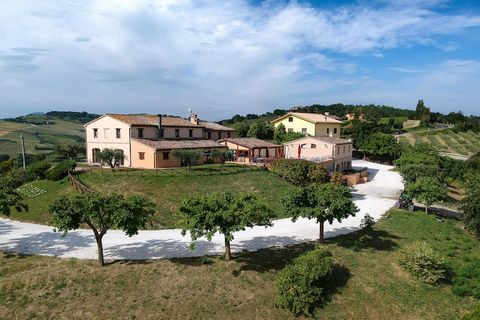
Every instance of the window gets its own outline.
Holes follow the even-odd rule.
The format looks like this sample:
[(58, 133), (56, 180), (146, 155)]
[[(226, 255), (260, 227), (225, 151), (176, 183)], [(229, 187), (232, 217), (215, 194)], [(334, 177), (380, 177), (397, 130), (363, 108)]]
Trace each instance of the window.
[(311, 144), (311, 149), (316, 149), (317, 145), (316, 147), (316, 144)]
[(330, 131), (329, 132), (329, 128), (328, 129), (327, 127), (326, 132), (328, 135)]
[(334, 134), (337, 134), (337, 128), (334, 128)]
[(143, 138), (143, 128), (138, 128), (137, 130), (137, 134), (139, 138)]
[(337, 154), (340, 154), (340, 147), (337, 147)]
[(116, 138), (119, 139), (121, 138), (121, 129), (120, 128), (116, 128)]
[(346, 147), (344, 145), (343, 147), (343, 153), (347, 152), (346, 151)]
[(306, 134), (307, 132), (307, 128), (303, 128), (301, 129), (302, 133), (302, 134)]
[(146, 153), (142, 152), (137, 153), (139, 154), (139, 160), (144, 160), (145, 158), (145, 154)]
[(231, 137), (231, 133), (229, 132), (227, 132), (227, 138), (230, 138)]
[(289, 117), (288, 120), (288, 122), (293, 122), (293, 117)]
[(218, 132), (218, 140), (222, 139), (221, 138), (221, 132)]
[(165, 136), (165, 129), (161, 129), (161, 137), (164, 138)]
[(306, 148), (306, 144), (301, 144), (300, 148), (301, 146), (301, 149), (305, 149)]
[(163, 160), (169, 160), (169, 152), (164, 152), (162, 153), (163, 155)]
[(108, 128), (104, 128), (104, 138), (107, 139), (108, 139)]
[(207, 134), (207, 138), (210, 139), (211, 139), (211, 132), (208, 132)]
[(175, 136), (176, 138), (180, 137), (180, 129), (175, 129)]
[(193, 129), (189, 129), (189, 136), (190, 138), (193, 137)]
[(98, 129), (96, 128), (93, 129), (93, 134), (94, 138), (98, 138)]
[(289, 132), (293, 132), (293, 128), (288, 128), (287, 132), (288, 131)]

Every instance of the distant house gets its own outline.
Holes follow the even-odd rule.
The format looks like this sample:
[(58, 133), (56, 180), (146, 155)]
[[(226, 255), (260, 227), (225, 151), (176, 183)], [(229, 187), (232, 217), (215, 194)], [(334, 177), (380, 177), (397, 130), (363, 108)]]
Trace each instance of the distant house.
[(288, 113), (270, 122), (277, 128), (282, 123), (285, 127), (287, 132), (297, 132), (312, 136), (321, 136), (340, 137), (340, 133), (342, 121), (335, 118), (328, 113), (322, 114), (294, 112), (288, 112)]
[[(192, 113), (189, 119), (167, 116), (151, 115), (105, 114), (85, 125), (87, 158), (88, 163), (94, 164), (99, 162), (96, 155), (102, 150), (108, 148), (121, 150), (125, 158), (121, 166), (144, 168), (160, 168), (180, 165), (179, 161), (172, 159), (171, 151), (180, 148), (195, 148), (206, 152), (213, 148), (224, 148), (224, 146), (217, 143), (216, 140), (230, 137), (235, 130), (218, 124), (199, 120), (196, 114)], [(205, 152), (205, 156), (197, 161), (201, 162), (210, 160)]]
[(345, 118), (350, 121), (353, 120), (357, 119), (358, 120), (362, 120), (360, 121), (366, 120), (366, 117), (364, 113), (361, 113), (357, 115), (356, 113), (349, 113), (345, 115)]
[(342, 171), (352, 169), (352, 142), (348, 140), (331, 137), (307, 137), (288, 142), (284, 144), (285, 159), (304, 159), (324, 164), (328, 171)]
[(237, 162), (248, 163), (253, 162), (257, 159), (277, 159), (281, 157), (281, 146), (273, 143), (255, 138), (227, 138), (218, 141), (219, 143), (224, 145), (230, 150), (234, 153), (236, 163)]

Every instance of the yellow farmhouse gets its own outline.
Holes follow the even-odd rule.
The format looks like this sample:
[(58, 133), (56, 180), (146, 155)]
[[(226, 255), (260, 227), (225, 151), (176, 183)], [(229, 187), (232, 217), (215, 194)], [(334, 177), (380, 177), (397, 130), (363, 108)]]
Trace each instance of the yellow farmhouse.
[(340, 137), (340, 133), (342, 121), (336, 119), (327, 113), (323, 114), (294, 112), (290, 112), (272, 121), (275, 128), (282, 124), (285, 126), (287, 132), (297, 132), (312, 136), (321, 136)]

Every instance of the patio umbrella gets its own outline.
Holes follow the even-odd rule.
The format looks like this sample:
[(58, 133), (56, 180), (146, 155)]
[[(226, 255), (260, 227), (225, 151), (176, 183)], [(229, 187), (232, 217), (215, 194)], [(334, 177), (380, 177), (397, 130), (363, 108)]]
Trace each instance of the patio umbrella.
[(301, 156), (301, 145), (299, 145), (298, 148), (298, 158), (302, 157)]

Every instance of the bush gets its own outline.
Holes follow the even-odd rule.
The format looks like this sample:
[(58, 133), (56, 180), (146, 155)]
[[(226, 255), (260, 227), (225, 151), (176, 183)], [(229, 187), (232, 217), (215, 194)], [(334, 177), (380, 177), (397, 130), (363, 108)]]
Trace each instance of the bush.
[(66, 160), (64, 161), (63, 161), (47, 172), (46, 177), (47, 179), (51, 180), (56, 181), (60, 180), (67, 175), (68, 171), (69, 171), (73, 170), (76, 166), (76, 162), (73, 160)]
[(360, 225), (361, 228), (370, 229), (375, 225), (375, 219), (372, 217), (367, 213), (368, 214), (365, 214), (363, 219), (361, 220)]
[(435, 284), (446, 277), (446, 267), (443, 260), (433, 250), (426, 242), (414, 242), (401, 250), (398, 254), (397, 258), (399, 263), (404, 269), (423, 282), (429, 284)]
[(15, 159), (10, 159), (8, 160), (7, 160), (0, 162), (0, 174), (5, 174), (13, 170), (13, 169), (16, 165), (16, 163), (17, 163)]
[(480, 304), (478, 304), (475, 309), (468, 313), (463, 316), (462, 320), (480, 320)]
[(283, 178), (292, 183), (296, 185), (304, 186), (308, 185), (312, 183), (326, 183), (329, 179), (328, 174), (325, 168), (320, 164), (305, 160), (301, 159), (283, 159), (275, 161), (272, 165), (271, 170), (276, 173)]
[(325, 294), (324, 289), (331, 277), (333, 270), (333, 263), (330, 252), (323, 248), (319, 248), (300, 256), (278, 273), (276, 280), (276, 288), (277, 292), (276, 303), (277, 306), (287, 308), (296, 315), (302, 314), (311, 315), (314, 306), (324, 301)]
[(336, 172), (333, 172), (330, 178), (330, 182), (339, 185), (344, 185), (343, 174), (339, 172), (335, 171)]
[(50, 163), (44, 160), (43, 161), (39, 161), (32, 164), (27, 167), (27, 174), (32, 176), (35, 179), (44, 179), (46, 174), (47, 170), (50, 169), (51, 165)]

